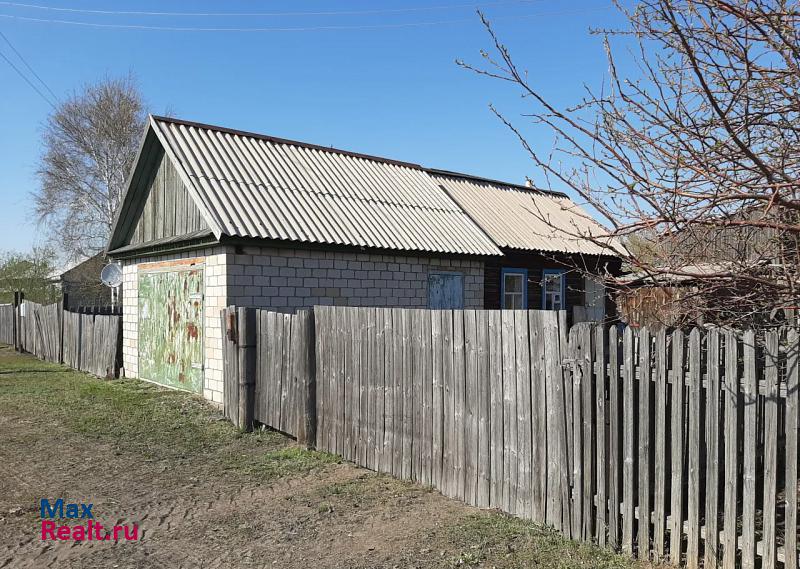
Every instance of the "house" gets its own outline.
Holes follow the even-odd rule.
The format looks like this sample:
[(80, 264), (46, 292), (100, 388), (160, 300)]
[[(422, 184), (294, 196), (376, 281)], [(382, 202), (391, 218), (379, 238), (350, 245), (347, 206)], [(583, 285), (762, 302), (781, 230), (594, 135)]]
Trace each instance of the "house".
[(578, 320), (601, 320), (614, 314), (613, 303), (606, 293), (601, 276), (607, 273), (619, 274), (621, 264), (618, 257), (609, 254), (609, 249), (589, 239), (576, 238), (576, 233), (601, 237), (604, 230), (564, 194), (455, 173), (428, 169), (430, 175), (492, 240), (502, 252), (502, 256), (487, 257), (484, 263), (484, 309), (558, 309), (581, 315)]
[(81, 307), (107, 307), (112, 305), (111, 289), (102, 283), (100, 277), (102, 269), (109, 261), (102, 252), (58, 271), (51, 276), (51, 280), (62, 292), (65, 310), (76, 310)]
[(563, 195), (331, 148), (169, 118), (151, 117), (109, 240), (108, 255), (122, 263), (124, 276), (123, 361), (126, 375), (202, 393), (214, 402), (222, 401), (222, 328), (219, 310), (229, 305), (264, 307), (285, 312), (316, 305), (453, 308), (572, 308), (587, 305), (603, 308), (605, 295), (599, 283), (587, 288), (571, 263), (578, 259), (597, 274), (617, 263), (601, 249), (543, 226), (530, 211), (546, 210), (569, 226), (595, 224)]

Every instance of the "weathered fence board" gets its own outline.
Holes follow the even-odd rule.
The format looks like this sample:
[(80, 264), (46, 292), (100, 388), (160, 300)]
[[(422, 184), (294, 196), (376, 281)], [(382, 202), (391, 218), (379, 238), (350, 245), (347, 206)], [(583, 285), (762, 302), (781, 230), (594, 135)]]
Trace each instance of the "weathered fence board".
[[(650, 421), (639, 421), (637, 422), (638, 430), (638, 471), (639, 475), (638, 484), (638, 552), (640, 558), (648, 559), (650, 552), (650, 521), (651, 504), (650, 500), (651, 484), (650, 438), (651, 436)], [(650, 417), (651, 345), (649, 330), (643, 327), (639, 332), (638, 388), (639, 410), (639, 417)]]
[(723, 565), (724, 569), (733, 569), (736, 563), (737, 541), (737, 502), (739, 483), (738, 477), (740, 463), (738, 449), (739, 399), (738, 344), (737, 339), (733, 331), (729, 330), (725, 334), (725, 390), (724, 394), (725, 404), (725, 426), (724, 430), (725, 444), (724, 454), (725, 484), (723, 534), (722, 543)]
[(13, 343), (13, 328), (17, 326), (18, 345), (20, 349), (48, 362), (64, 364), (72, 368), (101, 377), (117, 377), (121, 364), (121, 333), (122, 317), (117, 315), (83, 314), (64, 311), (61, 303), (42, 305), (24, 300), (18, 307), (10, 306), (0, 306), (0, 336)]
[(621, 495), (620, 491), (621, 463), (621, 432), (619, 356), (620, 347), (617, 326), (612, 326), (608, 332), (609, 358), (608, 370), (609, 379), (608, 402), (607, 406), (609, 417), (608, 435), (609, 443), (608, 479), (609, 511), (609, 542), (612, 547), (619, 547), (621, 542), (620, 513), (619, 505)]
[(62, 309), (60, 303), (55, 303), (44, 306), (30, 301), (23, 301), (20, 307), (20, 329), (21, 348), (40, 359), (55, 363), (62, 363)]
[(655, 352), (655, 383), (654, 388), (655, 410), (655, 443), (653, 455), (654, 473), (654, 557), (657, 562), (665, 558), (665, 543), (668, 505), (667, 486), (667, 477), (669, 458), (667, 451), (667, 435), (668, 431), (667, 414), (668, 397), (667, 358), (667, 346), (666, 331), (662, 329), (656, 333), (654, 348)]
[(15, 307), (11, 304), (0, 305), (0, 343), (1, 343), (13, 346), (15, 343)]
[(682, 331), (675, 330), (671, 338), (671, 353), (672, 357), (671, 366), (672, 377), (671, 394), (671, 457), (670, 467), (672, 475), (670, 489), (671, 500), (670, 509), (670, 559), (675, 566), (681, 562), (683, 522), (684, 431), (685, 427), (684, 418), (684, 355), (685, 339)]
[(742, 430), (744, 437), (744, 471), (742, 481), (742, 511), (741, 564), (743, 569), (752, 569), (755, 565), (756, 472), (757, 450), (757, 402), (756, 349), (755, 332), (748, 330), (744, 335), (743, 342), (744, 364), (744, 426)]
[[(546, 311), (443, 311), (317, 307), (305, 324), (314, 329), (311, 335), (289, 315), (262, 314), (260, 318), (258, 369), (258, 407), (274, 413), (267, 424), (288, 432), (311, 410), (315, 416), (317, 449), (338, 453), (357, 464), (438, 488), (446, 495), (484, 507), (497, 507), (521, 517), (550, 524), (569, 537), (611, 545), (643, 559), (667, 560), (693, 567), (797, 567), (797, 447), (799, 402), (798, 335), (797, 330), (760, 332), (710, 329), (685, 332), (611, 327), (582, 323), (566, 331), (562, 315)], [(307, 392), (312, 384), (315, 403), (309, 408)], [(237, 360), (226, 352), (226, 367)], [(226, 368), (226, 389), (233, 386)]]
[(715, 329), (710, 329), (706, 338), (706, 414), (705, 418), (706, 428), (706, 468), (705, 483), (706, 487), (705, 514), (705, 568), (716, 568), (718, 564), (719, 538), (718, 523), (718, 495), (720, 451), (719, 438), (719, 404), (720, 396), (719, 373), (720, 368), (719, 351), (719, 331)]
[[(301, 443), (320, 445), (324, 443), (317, 437), (327, 437), (327, 431), (318, 428), (317, 421), (326, 421), (329, 427), (332, 418), (327, 411), (342, 408), (341, 402), (335, 405), (327, 399), (324, 390), (317, 391), (316, 381), (317, 371), (324, 373), (330, 369), (328, 362), (321, 359), (326, 352), (317, 342), (323, 344), (338, 336), (334, 334), (316, 335), (311, 311), (304, 310), (292, 315), (260, 310), (229, 307), (221, 311), (224, 399), (223, 406), (224, 414), (240, 427), (247, 428), (247, 423), (254, 420), (296, 437)], [(242, 350), (246, 347), (248, 351), (243, 360)], [(333, 320), (325, 320), (321, 325), (326, 325)]]
[[(797, 329), (789, 330), (787, 342), (786, 390), (787, 394), (785, 424), (786, 440), (785, 451), (785, 489), (798, 489), (798, 413), (800, 409), (800, 358), (798, 351), (800, 347), (800, 338)], [(797, 543), (798, 539), (797, 532), (790, 529), (797, 527), (798, 492), (785, 491), (785, 522), (784, 557), (786, 569), (797, 569), (798, 565)]]
[(633, 553), (634, 534), (635, 524), (634, 516), (635, 506), (634, 500), (635, 468), (634, 426), (635, 418), (638, 414), (635, 405), (634, 391), (635, 387), (634, 353), (635, 349), (634, 340), (634, 332), (632, 328), (626, 328), (623, 337), (623, 351), (624, 355), (623, 374), (623, 396), (622, 400), (623, 414), (623, 512), (622, 516), (623, 520), (622, 547), (623, 551), (629, 554)]

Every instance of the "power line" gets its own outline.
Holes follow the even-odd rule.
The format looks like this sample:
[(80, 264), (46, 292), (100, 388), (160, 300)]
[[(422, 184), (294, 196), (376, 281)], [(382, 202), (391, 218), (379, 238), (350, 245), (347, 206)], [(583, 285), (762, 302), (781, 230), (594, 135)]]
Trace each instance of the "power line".
[(55, 101), (58, 101), (59, 97), (55, 93), (31, 66), (18, 50), (15, 47), (4, 33), (0, 30), (0, 36), (9, 46), (26, 67), (33, 75), (45, 88), (52, 96)]
[(17, 73), (36, 93), (52, 107), (55, 109), (56, 108), (56, 104), (44, 95), (40, 89), (9, 59), (1, 50), (0, 55)]
[[(0, 14), (0, 18), (34, 22), (39, 23), (50, 23), (95, 28), (182, 32), (289, 32), (360, 30), (392, 29), (403, 28), (428, 27), (474, 22), (475, 18), (467, 18), (446, 20), (384, 24), (344, 25), (307, 26), (297, 27), (194, 27), (160, 26), (133, 24), (115, 24), (44, 18), (38, 18), (5, 14)], [(492, 18), (492, 21), (512, 19), (527, 19), (540, 17), (557, 16), (578, 14), (610, 9), (610, 5), (572, 10), (510, 16), (500, 16)]]
[(287, 17), (310, 16), (361, 15), (368, 15), (421, 12), (452, 9), (485, 7), (504, 4), (537, 2), (543, 0), (493, 0), (495, 1), (416, 7), (355, 10), (304, 12), (226, 12), (170, 12), (148, 11), (102, 10), (51, 6), (4, 1), (0, 1), (0, 5), (10, 7), (85, 14), (112, 15), (161, 16), (184, 17)]

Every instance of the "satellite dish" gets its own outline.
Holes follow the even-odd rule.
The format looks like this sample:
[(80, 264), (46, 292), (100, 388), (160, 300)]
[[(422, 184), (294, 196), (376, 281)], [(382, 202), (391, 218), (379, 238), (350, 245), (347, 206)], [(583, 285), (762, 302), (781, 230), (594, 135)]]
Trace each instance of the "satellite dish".
[(121, 285), (123, 281), (123, 273), (121, 268), (118, 264), (110, 263), (103, 268), (100, 275), (100, 279), (104, 285), (113, 288), (115, 288)]

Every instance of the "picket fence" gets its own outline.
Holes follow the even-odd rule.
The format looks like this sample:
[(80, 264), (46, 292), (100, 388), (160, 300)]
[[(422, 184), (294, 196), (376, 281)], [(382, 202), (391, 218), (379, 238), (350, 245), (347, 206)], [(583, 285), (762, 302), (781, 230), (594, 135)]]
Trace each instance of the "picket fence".
[(30, 353), (43, 360), (61, 364), (102, 377), (114, 377), (118, 375), (121, 362), (121, 315), (79, 314), (63, 310), (61, 303), (44, 305), (24, 300), (18, 305), (0, 305), (0, 343), (14, 345), (22, 351)]
[[(431, 310), (316, 307), (309, 313), (286, 315), (251, 309), (226, 310), (226, 414), (236, 420), (237, 413), (295, 436), (364, 467), (435, 487), (446, 495), (480, 507), (490, 507), (557, 528), (566, 536), (610, 546), (639, 557), (694, 567), (797, 567), (798, 427), (798, 335), (796, 330), (757, 332), (694, 328), (691, 332), (609, 327), (586, 323), (567, 328), (565, 314), (548, 311)], [(236, 337), (237, 321), (250, 320), (248, 338)], [(236, 410), (227, 403), (231, 392), (236, 392)]]

